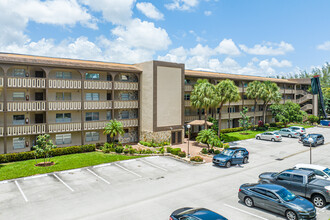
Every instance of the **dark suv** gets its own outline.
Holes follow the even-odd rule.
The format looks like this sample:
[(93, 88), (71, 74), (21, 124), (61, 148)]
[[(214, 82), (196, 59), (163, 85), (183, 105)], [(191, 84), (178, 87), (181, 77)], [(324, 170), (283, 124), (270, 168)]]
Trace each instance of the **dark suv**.
[(238, 164), (247, 163), (249, 158), (249, 153), (245, 148), (239, 147), (232, 147), (222, 151), (220, 154), (214, 156), (213, 159), (213, 164), (220, 166), (224, 166), (228, 168), (232, 165), (234, 164)]
[(313, 138), (312, 145), (314, 148), (315, 146), (324, 144), (324, 136), (321, 134), (309, 134), (303, 139), (302, 140), (303, 145), (308, 145), (308, 146), (310, 145), (309, 138)]

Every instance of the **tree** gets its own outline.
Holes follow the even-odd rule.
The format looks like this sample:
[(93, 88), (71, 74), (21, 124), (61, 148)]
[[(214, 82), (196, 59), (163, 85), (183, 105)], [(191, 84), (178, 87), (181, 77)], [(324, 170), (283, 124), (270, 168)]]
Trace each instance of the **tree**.
[(204, 108), (205, 120), (205, 129), (207, 129), (207, 117), (209, 108), (214, 107), (216, 103), (215, 104), (214, 93), (214, 85), (210, 83), (209, 83), (207, 79), (198, 79), (196, 84), (195, 85), (190, 97), (191, 105), (195, 108), (201, 109)]
[(123, 127), (122, 123), (116, 120), (110, 120), (110, 122), (106, 124), (103, 134), (107, 135), (109, 134), (112, 140), (113, 145), (115, 141), (115, 137), (118, 135), (123, 135), (125, 133)]
[(50, 136), (49, 134), (45, 134), (43, 135), (39, 135), (37, 138), (36, 145), (32, 148), (36, 150), (35, 151), (36, 157), (40, 157), (44, 158), (44, 164), (46, 164), (47, 157), (48, 159), (50, 155), (52, 149), (58, 147), (52, 143), (52, 140), (50, 140)]
[(250, 120), (250, 116), (247, 116), (248, 109), (247, 107), (243, 107), (243, 111), (240, 112), (240, 114), (242, 117), (242, 119), (239, 119), (239, 122), (243, 128), (244, 131), (247, 130), (250, 125), (251, 125)]
[(276, 83), (273, 83), (269, 81), (267, 81), (263, 83), (263, 87), (264, 87), (261, 92), (260, 97), (263, 101), (263, 120), (266, 124), (266, 112), (269, 104), (272, 102), (278, 103), (282, 98), (282, 95), (279, 90), (280, 90)]
[(220, 138), (221, 124), (221, 111), (224, 104), (230, 102), (236, 102), (240, 100), (240, 97), (238, 88), (232, 80), (226, 79), (227, 80), (223, 80), (216, 85), (215, 88), (215, 96), (216, 102), (219, 107), (219, 111), (218, 130), (218, 135)]
[(205, 130), (201, 130), (196, 138), (196, 140), (197, 142), (207, 144), (208, 150), (210, 147), (211, 146), (221, 146), (221, 142), (219, 137), (217, 136), (215, 131), (211, 129), (207, 129)]
[(314, 123), (318, 122), (319, 118), (317, 116), (313, 115), (309, 115), (307, 118), (309, 122), (313, 125)]
[(285, 125), (286, 127), (289, 122), (302, 122), (303, 119), (306, 114), (307, 113), (301, 110), (300, 111), (300, 106), (299, 104), (289, 101), (284, 104), (272, 104), (270, 107), (272, 114), (275, 118), (275, 120), (279, 122), (283, 122)]
[(253, 99), (254, 101), (254, 122), (255, 126), (257, 124), (256, 117), (257, 100), (259, 99), (262, 93), (264, 88), (264, 84), (259, 81), (254, 81), (249, 83), (247, 89), (246, 94), (249, 99)]

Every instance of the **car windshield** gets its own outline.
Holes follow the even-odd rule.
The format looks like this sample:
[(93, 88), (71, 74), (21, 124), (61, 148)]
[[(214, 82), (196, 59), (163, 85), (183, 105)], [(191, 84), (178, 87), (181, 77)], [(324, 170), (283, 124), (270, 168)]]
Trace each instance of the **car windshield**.
[(316, 175), (314, 173), (309, 176), (308, 177), (308, 182), (310, 182), (316, 179)]
[(317, 134), (309, 134), (309, 136), (308, 134), (306, 138), (313, 138), (313, 139), (317, 138)]
[(232, 156), (234, 152), (235, 151), (229, 150), (224, 150), (222, 153), (223, 155), (228, 156)]
[(329, 177), (330, 175), (330, 169), (328, 168), (324, 169), (323, 172), (325, 172)]
[(283, 200), (287, 202), (290, 201), (294, 200), (297, 197), (294, 194), (287, 190), (287, 189), (284, 188), (278, 191), (277, 192), (277, 193)]
[(276, 135), (279, 135), (279, 132), (275, 131), (277, 132), (272, 132)]

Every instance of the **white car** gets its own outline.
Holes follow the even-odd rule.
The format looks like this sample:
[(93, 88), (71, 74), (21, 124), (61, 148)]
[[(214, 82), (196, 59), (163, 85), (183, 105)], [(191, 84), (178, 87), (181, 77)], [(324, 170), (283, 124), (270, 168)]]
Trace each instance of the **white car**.
[(297, 126), (292, 126), (288, 128), (300, 134), (301, 135), (306, 134), (306, 132), (305, 128)]
[(274, 142), (275, 141), (280, 141), (282, 140), (282, 136), (279, 133), (275, 132), (263, 132), (265, 133), (258, 134), (256, 135), (256, 139), (259, 140), (269, 140)]
[(308, 164), (298, 164), (293, 168), (297, 169), (301, 169), (304, 170), (313, 171), (315, 174), (317, 178), (321, 179), (325, 179), (330, 180), (330, 170), (329, 168), (318, 165)]

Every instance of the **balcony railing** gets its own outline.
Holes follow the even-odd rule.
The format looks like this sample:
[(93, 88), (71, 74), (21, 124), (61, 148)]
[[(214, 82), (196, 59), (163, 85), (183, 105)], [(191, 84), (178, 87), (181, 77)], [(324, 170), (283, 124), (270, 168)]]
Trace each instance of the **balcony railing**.
[(185, 90), (186, 91), (192, 91), (193, 89), (193, 85), (186, 85), (184, 86)]
[(46, 88), (46, 80), (43, 78), (28, 78), (12, 77), (8, 77), (8, 87), (23, 88)]
[(186, 106), (191, 106), (191, 104), (190, 100), (186, 100), (184, 101), (185, 105)]
[(85, 101), (84, 104), (84, 108), (85, 110), (100, 109), (111, 109), (112, 107), (112, 101)]
[(56, 101), (52, 102), (48, 102), (48, 110), (53, 111), (70, 110), (81, 110), (81, 102), (77, 101)]
[(295, 89), (285, 89), (285, 93), (287, 94), (291, 93), (289, 94), (295, 93)]
[(138, 87), (138, 83), (136, 82), (120, 82), (116, 81), (118, 82), (114, 82), (114, 89), (117, 90), (136, 90), (140, 89)]
[(24, 135), (43, 134), (46, 132), (46, 125), (44, 124), (36, 124), (32, 125), (12, 125), (7, 127), (7, 135), (10, 136)]
[(137, 127), (138, 125), (138, 119), (124, 119), (120, 120), (117, 121), (120, 121), (123, 125), (123, 127)]
[(4, 103), (2, 102), (0, 102), (0, 111), (1, 113), (4, 109)]
[(31, 111), (45, 111), (46, 109), (46, 102), (44, 101), (23, 101), (21, 102), (8, 102), (7, 105), (7, 111), (10, 112), (14, 112)]
[(308, 95), (305, 95), (302, 97), (296, 100), (296, 102), (300, 104), (307, 101), (312, 99), (314, 97), (310, 94), (306, 94)]
[(4, 128), (2, 127), (0, 127), (0, 136), (3, 136), (4, 132)]
[(49, 133), (55, 133), (64, 132), (81, 131), (81, 123), (79, 122), (77, 123), (66, 123), (50, 124), (48, 126)]
[(99, 81), (87, 80), (89, 81), (84, 81), (84, 88), (87, 89), (98, 89), (111, 90), (112, 88), (112, 82), (106, 81)]
[(136, 100), (133, 100), (129, 101), (115, 101), (114, 104), (114, 108), (117, 109), (123, 109), (134, 108), (138, 108), (138, 101)]
[(311, 94), (303, 90), (299, 89), (297, 89), (296, 92), (297, 95), (304, 95)]
[(0, 78), (0, 87), (3, 87), (4, 83), (3, 85), (3, 80), (4, 80), (1, 76)]
[(312, 104), (309, 104), (305, 105), (302, 107), (301, 108), (302, 111), (306, 111), (312, 109), (313, 109), (313, 105)]
[(91, 122), (85, 122), (84, 125), (84, 130), (103, 130), (105, 127), (107, 122), (108, 123), (110, 122), (108, 121), (95, 121)]
[(81, 87), (81, 81), (79, 80), (68, 80), (54, 79), (50, 79), (49, 82), (49, 88), (58, 89), (80, 89)]

